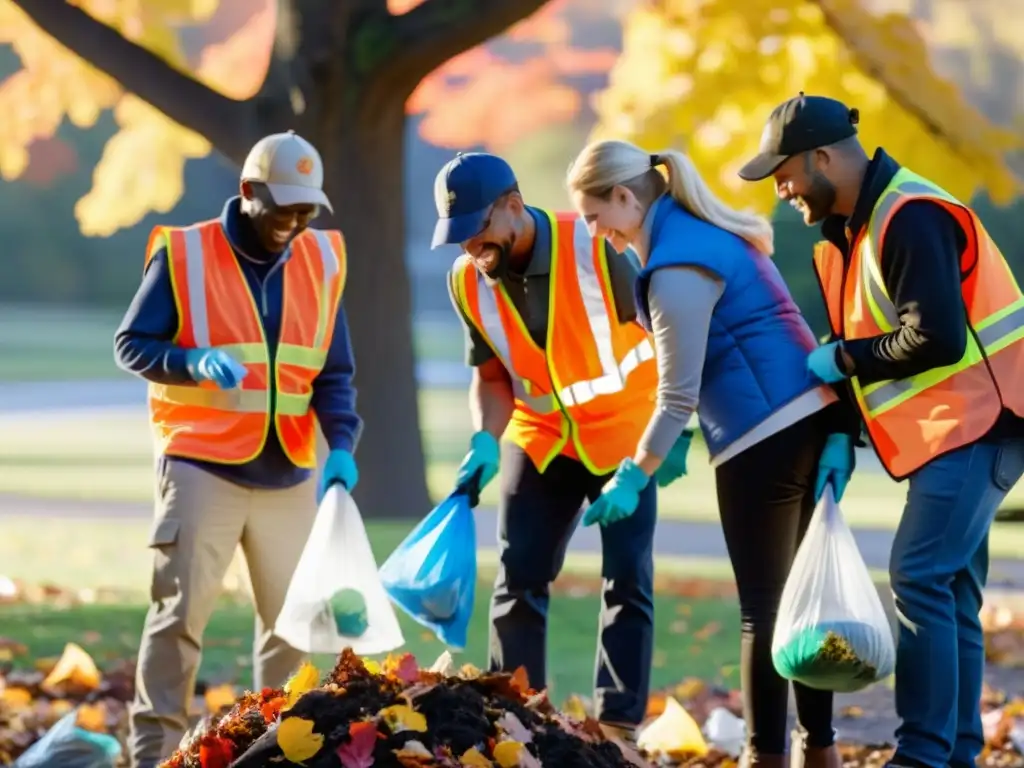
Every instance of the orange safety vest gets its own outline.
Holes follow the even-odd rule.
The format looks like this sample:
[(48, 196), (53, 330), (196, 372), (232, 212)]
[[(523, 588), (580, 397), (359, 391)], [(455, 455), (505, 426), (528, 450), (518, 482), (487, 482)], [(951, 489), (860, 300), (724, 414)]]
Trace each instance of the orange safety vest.
[(340, 231), (305, 230), (292, 241), (290, 257), (283, 266), (283, 304), (279, 338), (271, 372), (269, 351), (259, 311), (237, 259), (218, 219), (183, 228), (157, 226), (150, 235), (146, 263), (165, 245), (178, 318), (178, 328), (173, 341), (178, 347), (223, 349), (249, 370), (238, 389), (221, 390), (212, 382), (183, 385), (148, 384), (150, 419), (159, 453), (225, 464), (243, 464), (259, 456), (273, 420), (281, 445), (291, 461), (299, 467), (316, 468), (316, 419), (310, 405), (313, 382), (325, 364), (346, 277), (346, 250)]
[(502, 284), (492, 288), (464, 254), (453, 269), (456, 299), (510, 374), (516, 406), (503, 438), (521, 446), (541, 473), (560, 453), (578, 459), (596, 476), (613, 471), (622, 459), (633, 454), (654, 410), (657, 375), (653, 346), (642, 328), (633, 322), (618, 323), (603, 238), (590, 238), (585, 221), (571, 215), (546, 213), (551, 222), (552, 240), (547, 339), (544, 351), (534, 343)]
[(847, 265), (840, 251), (829, 242), (818, 243), (814, 258), (833, 333), (842, 339), (863, 339), (891, 333), (900, 327), (900, 319), (881, 277), (880, 261), (886, 229), (896, 212), (908, 201), (927, 198), (951, 212), (966, 233), (968, 244), (961, 257), (962, 295), (968, 326), (968, 343), (961, 361), (904, 379), (881, 381), (862, 385), (854, 375), (850, 381), (870, 438), (886, 470), (897, 480), (905, 478), (934, 458), (980, 439), (993, 427), (1004, 407), (1024, 417), (1024, 297), (1006, 261), (974, 212), (930, 181), (906, 169), (900, 169), (878, 199), (867, 226), (856, 236)]

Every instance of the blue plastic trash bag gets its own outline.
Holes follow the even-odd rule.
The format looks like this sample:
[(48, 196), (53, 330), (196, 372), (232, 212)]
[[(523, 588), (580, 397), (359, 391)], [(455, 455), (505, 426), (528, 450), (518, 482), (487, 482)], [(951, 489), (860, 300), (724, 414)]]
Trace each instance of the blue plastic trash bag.
[(436, 635), (441, 641), (455, 649), (462, 649), (466, 646), (467, 630), (473, 611), (477, 573), (475, 521), (473, 511), (478, 494), (471, 488), (459, 488), (432, 510), (395, 550), (380, 569), (380, 577), (386, 591), (393, 602), (413, 619)]
[(114, 768), (122, 751), (118, 740), (111, 735), (92, 732), (77, 726), (77, 708), (62, 717), (40, 740), (36, 742), (15, 761), (12, 768), (103, 768)]

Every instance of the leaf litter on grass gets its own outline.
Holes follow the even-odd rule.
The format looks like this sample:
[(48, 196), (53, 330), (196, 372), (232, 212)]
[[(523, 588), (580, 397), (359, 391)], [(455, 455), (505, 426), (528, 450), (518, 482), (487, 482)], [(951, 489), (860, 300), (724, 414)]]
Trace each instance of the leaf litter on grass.
[[(382, 663), (359, 659), (347, 652), (324, 682), (310, 665), (299, 670), (286, 689), (242, 693), (230, 684), (200, 685), (193, 709), (194, 729), (188, 747), (165, 764), (165, 768), (255, 768), (266, 765), (340, 766), (344, 768), (456, 766), (500, 766), (506, 768), (564, 765), (626, 766), (644, 764), (735, 768), (736, 748), (722, 749), (710, 737), (695, 747), (692, 737), (663, 740), (642, 761), (626, 744), (608, 742), (590, 716), (591, 704), (585, 696), (571, 696), (557, 711), (542, 693), (529, 691), (524, 673), (490, 676), (468, 665), (457, 671), (449, 660), (423, 671), (410, 655), (393, 656)], [(59, 658), (32, 659), (25, 645), (0, 637), (0, 765), (9, 765), (69, 711), (75, 710), (79, 727), (126, 738), (126, 706), (133, 696), (134, 662), (128, 658), (98, 665), (79, 644), (69, 642)], [(695, 728), (709, 734), (709, 718), (741, 715), (739, 692), (691, 677), (650, 696), (645, 726), (672, 715), (667, 732), (678, 734)], [(987, 687), (983, 699), (986, 745), (979, 764), (995, 768), (1024, 768), (1024, 701)], [(1018, 666), (1024, 658), (1024, 614), (992, 607), (983, 615), (989, 660)], [(16, 601), (64, 606), (118, 599), (115, 595), (71, 593), (57, 588), (20, 585)], [(887, 745), (841, 744), (846, 767), (881, 768), (893, 751)], [(677, 594), (694, 599), (730, 595), (730, 588), (693, 581), (675, 587)], [(678, 627), (678, 634), (715, 636), (717, 626)], [(594, 580), (562, 579), (560, 589), (591, 590)], [(871, 717), (852, 705), (837, 714), (844, 718)], [(686, 622), (691, 613), (685, 603), (678, 606), (679, 621)], [(572, 761), (583, 746), (590, 762)], [(12, 602), (12, 595), (0, 595), (0, 602)], [(87, 646), (89, 630), (79, 638)]]

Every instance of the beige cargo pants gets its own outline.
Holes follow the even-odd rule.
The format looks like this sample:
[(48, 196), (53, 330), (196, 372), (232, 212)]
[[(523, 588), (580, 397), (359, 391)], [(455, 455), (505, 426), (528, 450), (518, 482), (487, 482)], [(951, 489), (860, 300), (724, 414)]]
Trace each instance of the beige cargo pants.
[(239, 543), (247, 563), (256, 611), (254, 649), (254, 688), (281, 686), (303, 659), (303, 654), (270, 634), (316, 515), (315, 479), (284, 490), (247, 489), (184, 462), (169, 462), (156, 490), (156, 517), (149, 544), (154, 553), (150, 608), (146, 618), (139, 651), (135, 699), (130, 710), (129, 751), (133, 768), (151, 768), (175, 750), (188, 725), (188, 711), (193, 697), (204, 632), (222, 589), (222, 584)]

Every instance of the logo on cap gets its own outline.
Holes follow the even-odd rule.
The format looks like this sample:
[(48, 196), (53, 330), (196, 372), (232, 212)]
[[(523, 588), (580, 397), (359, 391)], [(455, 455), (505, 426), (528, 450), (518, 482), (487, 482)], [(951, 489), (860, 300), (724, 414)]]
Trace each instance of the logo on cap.
[(306, 156), (300, 158), (296, 164), (296, 171), (303, 175), (308, 175), (313, 172), (314, 162), (310, 157)]
[(445, 215), (446, 217), (450, 216), (452, 208), (456, 200), (456, 192), (453, 190), (448, 190), (445, 201)]

